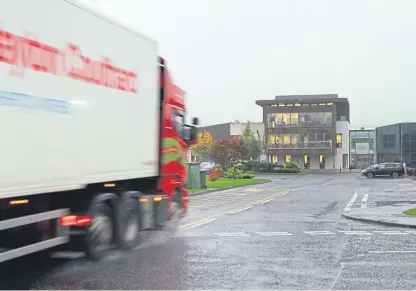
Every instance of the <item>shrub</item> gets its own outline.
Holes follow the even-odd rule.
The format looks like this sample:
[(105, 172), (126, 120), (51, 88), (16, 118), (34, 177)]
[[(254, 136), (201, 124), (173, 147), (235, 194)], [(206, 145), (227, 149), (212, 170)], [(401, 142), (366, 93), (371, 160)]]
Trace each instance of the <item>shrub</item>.
[(300, 169), (298, 168), (275, 168), (274, 170), (273, 168), (273, 173), (299, 173), (300, 171)]
[(235, 168), (237, 167), (229, 167), (226, 174), (227, 178), (236, 179), (242, 179), (244, 174), (244, 172), (240, 169)]
[(242, 179), (251, 179), (255, 177), (255, 175), (249, 174), (243, 174)]
[(292, 162), (288, 162), (287, 164), (286, 162), (285, 168), (299, 168), (296, 163)]
[(242, 163), (240, 164), (238, 164), (233, 167), (236, 169), (238, 169), (244, 171), (242, 172), (246, 172), (248, 168), (248, 166)]
[(215, 168), (211, 170), (208, 176), (209, 181), (215, 181), (219, 179), (222, 175), (221, 171), (222, 170), (218, 169)]

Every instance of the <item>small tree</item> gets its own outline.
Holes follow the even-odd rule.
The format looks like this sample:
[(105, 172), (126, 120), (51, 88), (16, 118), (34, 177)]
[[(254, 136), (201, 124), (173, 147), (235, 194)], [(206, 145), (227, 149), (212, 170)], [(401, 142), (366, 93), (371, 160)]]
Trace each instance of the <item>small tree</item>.
[(243, 160), (246, 156), (248, 152), (248, 149), (244, 142), (239, 138), (234, 138), (230, 140), (224, 140), (218, 141), (214, 143), (211, 149), (211, 156), (214, 162), (222, 165), (231, 166)]
[(210, 152), (213, 142), (211, 134), (207, 131), (203, 131), (198, 133), (198, 135), (197, 142), (193, 145), (190, 148), (192, 152), (192, 154), (196, 156), (199, 160), (204, 160), (209, 159), (210, 155)]
[(248, 149), (246, 159), (252, 162), (252, 166), (254, 169), (254, 163), (259, 160), (264, 150), (264, 146), (262, 141), (255, 138), (254, 133), (251, 128), (251, 123), (249, 120), (245, 125), (243, 130), (242, 137)]

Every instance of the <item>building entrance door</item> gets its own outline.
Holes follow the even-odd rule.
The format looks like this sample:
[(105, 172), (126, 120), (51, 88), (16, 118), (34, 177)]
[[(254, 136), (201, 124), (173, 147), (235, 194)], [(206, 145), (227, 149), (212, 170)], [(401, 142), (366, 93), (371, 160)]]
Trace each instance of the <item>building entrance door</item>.
[(343, 154), (342, 166), (344, 170), (345, 169), (348, 168), (348, 154)]
[(325, 169), (325, 155), (320, 155), (319, 159), (320, 165), (320, 169)]

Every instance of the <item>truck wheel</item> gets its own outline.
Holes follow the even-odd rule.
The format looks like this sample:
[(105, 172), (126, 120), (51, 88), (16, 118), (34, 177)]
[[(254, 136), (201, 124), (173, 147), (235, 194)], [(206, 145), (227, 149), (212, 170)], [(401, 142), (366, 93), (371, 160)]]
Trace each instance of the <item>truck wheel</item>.
[(92, 218), (92, 223), (86, 229), (86, 253), (88, 257), (94, 260), (98, 260), (104, 258), (109, 251), (113, 247), (114, 231), (114, 223), (112, 210), (104, 201), (100, 201), (95, 204), (91, 205), (90, 212), (89, 212)]
[(136, 246), (140, 243), (141, 238), (140, 231), (140, 221), (139, 204), (137, 200), (138, 199), (128, 198), (120, 204), (120, 221), (121, 225), (120, 230), (120, 234), (119, 232), (120, 238), (121, 248), (126, 249), (130, 249)]

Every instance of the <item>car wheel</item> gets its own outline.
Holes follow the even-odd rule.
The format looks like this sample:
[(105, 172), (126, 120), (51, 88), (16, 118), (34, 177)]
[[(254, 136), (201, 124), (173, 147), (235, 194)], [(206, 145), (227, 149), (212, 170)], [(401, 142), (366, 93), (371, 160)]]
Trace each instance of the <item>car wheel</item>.
[(399, 173), (398, 172), (394, 172), (390, 175), (394, 178), (397, 179), (399, 177)]
[(368, 173), (367, 174), (367, 178), (371, 179), (374, 178), (374, 174), (370, 172)]

